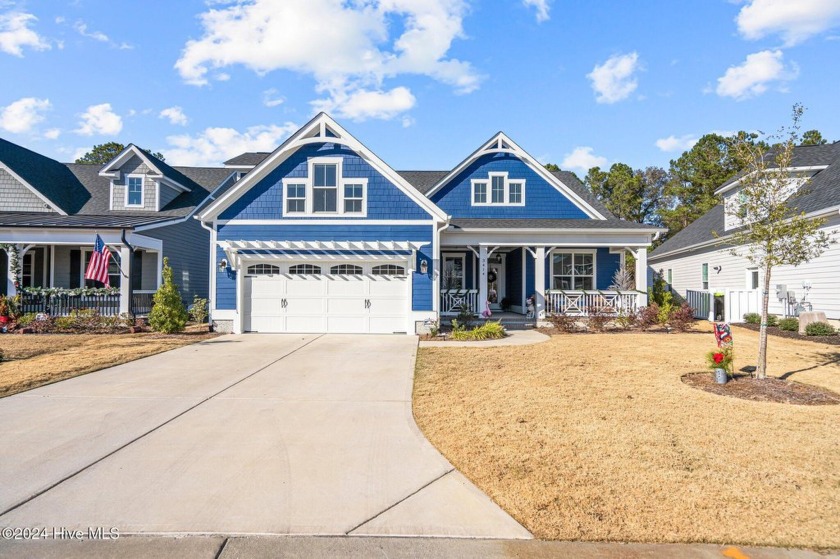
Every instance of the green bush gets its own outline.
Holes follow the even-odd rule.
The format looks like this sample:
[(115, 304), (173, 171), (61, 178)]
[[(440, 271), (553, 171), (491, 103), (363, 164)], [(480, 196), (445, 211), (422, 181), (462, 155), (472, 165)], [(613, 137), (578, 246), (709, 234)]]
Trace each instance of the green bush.
[(749, 324), (760, 324), (761, 318), (760, 314), (756, 313), (747, 313), (743, 315), (744, 321)]
[(189, 310), (191, 319), (198, 324), (203, 324), (208, 316), (208, 300), (195, 295)]
[(805, 331), (806, 335), (811, 336), (828, 336), (836, 334), (836, 330), (833, 326), (826, 322), (814, 322), (806, 326)]
[(799, 320), (796, 318), (784, 318), (778, 321), (778, 325), (781, 330), (798, 332), (799, 326)]
[(174, 333), (184, 331), (188, 318), (188, 314), (185, 308), (179, 291), (173, 280), (173, 272), (169, 264), (168, 258), (164, 258), (162, 275), (163, 283), (153, 296), (154, 304), (148, 318), (150, 327), (155, 331), (166, 333)]
[(774, 327), (778, 326), (779, 320), (778, 316), (774, 315), (768, 314), (767, 321), (767, 326)]
[(461, 341), (478, 341), (490, 339), (499, 339), (505, 336), (505, 331), (500, 321), (487, 321), (483, 325), (476, 327), (471, 330), (462, 329), (453, 329), (451, 339)]
[(53, 329), (60, 331), (69, 331), (73, 330), (77, 327), (77, 323), (76, 319), (72, 316), (61, 316), (55, 318), (53, 324)]
[(18, 327), (22, 328), (30, 326), (36, 317), (36, 313), (26, 313), (19, 317), (16, 322), (17, 326)]
[(620, 328), (626, 330), (631, 329), (637, 326), (639, 322), (639, 317), (638, 313), (631, 310), (628, 311), (621, 309), (615, 319), (615, 324)]

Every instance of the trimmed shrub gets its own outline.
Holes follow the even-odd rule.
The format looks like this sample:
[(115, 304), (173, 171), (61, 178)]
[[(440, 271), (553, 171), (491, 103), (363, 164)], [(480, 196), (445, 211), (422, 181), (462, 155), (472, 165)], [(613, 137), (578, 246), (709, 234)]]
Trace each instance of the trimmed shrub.
[(754, 325), (760, 324), (761, 319), (761, 315), (757, 313), (747, 313), (743, 315), (744, 321), (749, 324), (756, 324)]
[(640, 309), (638, 322), (640, 327), (643, 329), (647, 329), (659, 323), (658, 319), (660, 312), (660, 306), (652, 302), (647, 306)]
[(805, 331), (806, 335), (811, 336), (828, 336), (836, 334), (836, 329), (830, 324), (826, 322), (814, 322), (806, 326)]
[(163, 283), (153, 296), (154, 304), (148, 318), (150, 327), (155, 331), (169, 334), (184, 331), (188, 318), (188, 314), (185, 308), (178, 288), (173, 279), (173, 272), (169, 264), (168, 258), (164, 258), (162, 275)]
[(29, 327), (34, 320), (35, 322), (36, 314), (34, 313), (26, 313), (19, 317), (16, 322), (17, 327), (20, 328)]
[(606, 330), (608, 323), (612, 320), (612, 316), (604, 311), (603, 309), (596, 308), (591, 310), (587, 318), (587, 328), (596, 332), (602, 332)]
[(61, 316), (54, 318), (52, 326), (54, 330), (61, 331), (72, 331), (77, 327), (77, 323), (74, 317), (70, 316)]
[(559, 313), (548, 315), (548, 319), (558, 331), (566, 333), (572, 333), (579, 330), (578, 321), (578, 317)]
[(781, 330), (798, 332), (799, 326), (799, 320), (796, 318), (790, 317), (792, 318), (784, 318), (778, 321), (778, 325)]
[(777, 315), (768, 314), (767, 321), (767, 326), (774, 327), (778, 326), (779, 319)]
[(686, 303), (684, 303), (678, 307), (673, 308), (668, 322), (671, 327), (678, 331), (683, 332), (690, 330), (694, 321), (694, 309)]
[(626, 330), (636, 327), (639, 323), (639, 314), (632, 311), (621, 310), (614, 320), (615, 324), (620, 328)]
[(660, 326), (667, 326), (670, 322), (671, 317), (675, 309), (674, 305), (670, 302), (670, 298), (659, 306), (659, 310), (656, 317), (657, 321)]
[(192, 304), (189, 309), (190, 317), (193, 321), (199, 324), (203, 324), (208, 316), (208, 300), (195, 295)]
[(461, 341), (478, 341), (490, 339), (499, 339), (505, 337), (505, 330), (500, 321), (487, 321), (486, 323), (471, 330), (461, 329), (453, 330), (451, 339)]

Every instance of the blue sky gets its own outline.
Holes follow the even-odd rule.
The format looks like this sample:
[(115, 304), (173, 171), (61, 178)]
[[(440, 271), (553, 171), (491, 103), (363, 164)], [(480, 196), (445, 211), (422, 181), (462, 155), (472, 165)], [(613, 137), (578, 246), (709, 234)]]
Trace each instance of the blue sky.
[(0, 136), (66, 162), (96, 143), (116, 140), (162, 151), (172, 164), (212, 165), (245, 150), (270, 150), (319, 110), (325, 110), (396, 169), (450, 169), (498, 130), (503, 130), (540, 161), (557, 163), (582, 175), (591, 164), (607, 165), (621, 160), (635, 167), (666, 164), (708, 131), (773, 130), (788, 122), (792, 104), (799, 101), (807, 107), (803, 128), (819, 128), (829, 140), (840, 140), (840, 2), (836, 0), (696, 0), (692, 1), (462, 0), (254, 0), (237, 2), (187, 0), (35, 2), (0, 0), (0, 72), (6, 78), (0, 92)]

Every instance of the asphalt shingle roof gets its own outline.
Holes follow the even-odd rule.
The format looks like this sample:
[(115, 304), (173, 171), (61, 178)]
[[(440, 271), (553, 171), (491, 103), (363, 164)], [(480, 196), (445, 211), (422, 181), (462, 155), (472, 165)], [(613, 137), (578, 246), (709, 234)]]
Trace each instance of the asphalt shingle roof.
[[(794, 148), (791, 163), (791, 167), (803, 167), (826, 166), (830, 165), (840, 158), (840, 141), (829, 144), (819, 145), (798, 146)], [(720, 188), (728, 186), (742, 177), (744, 173), (739, 173), (725, 182)], [(774, 154), (770, 152), (765, 156), (769, 159), (774, 159)], [(775, 168), (775, 159), (769, 166)]]
[(159, 216), (107, 215), (62, 215), (55, 213), (25, 212), (14, 213), (0, 212), (0, 226), (17, 227), (31, 227), (35, 228), (46, 227), (91, 228), (130, 228), (162, 221)]
[(605, 220), (587, 219), (516, 219), (460, 218), (453, 218), (450, 223), (457, 229), (624, 229), (657, 230), (655, 226), (626, 221), (615, 218)]
[(237, 166), (255, 166), (264, 160), (271, 153), (267, 152), (245, 152), (224, 162), (224, 165)]

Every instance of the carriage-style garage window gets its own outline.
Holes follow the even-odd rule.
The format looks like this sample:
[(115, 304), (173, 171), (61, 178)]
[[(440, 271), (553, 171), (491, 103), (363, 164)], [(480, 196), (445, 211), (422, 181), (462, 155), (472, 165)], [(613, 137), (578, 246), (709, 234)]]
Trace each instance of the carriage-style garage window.
[(332, 266), (329, 272), (333, 275), (360, 275), (364, 272), (361, 266), (349, 264), (342, 264), (340, 265)]
[(487, 178), (471, 179), (472, 191), (472, 206), (523, 206), (525, 194), (525, 179), (510, 180), (507, 172), (490, 172)]
[(308, 159), (305, 176), (288, 177), (282, 180), (284, 200), (282, 210), (284, 216), (301, 216), (340, 217), (346, 215), (357, 217), (367, 216), (367, 187), (368, 179), (363, 177), (344, 177), (344, 159), (340, 157), (313, 157)]
[(377, 265), (372, 268), (372, 275), (397, 276), (401, 276), (405, 275), (405, 267), (392, 264), (385, 264), (383, 265)]
[(298, 264), (296, 265), (290, 266), (289, 271), (290, 274), (300, 275), (317, 274), (321, 274), (321, 267), (309, 264)]
[(278, 266), (274, 265), (260, 263), (254, 265), (248, 266), (247, 271), (247, 275), (274, 275), (280, 273), (280, 269)]

